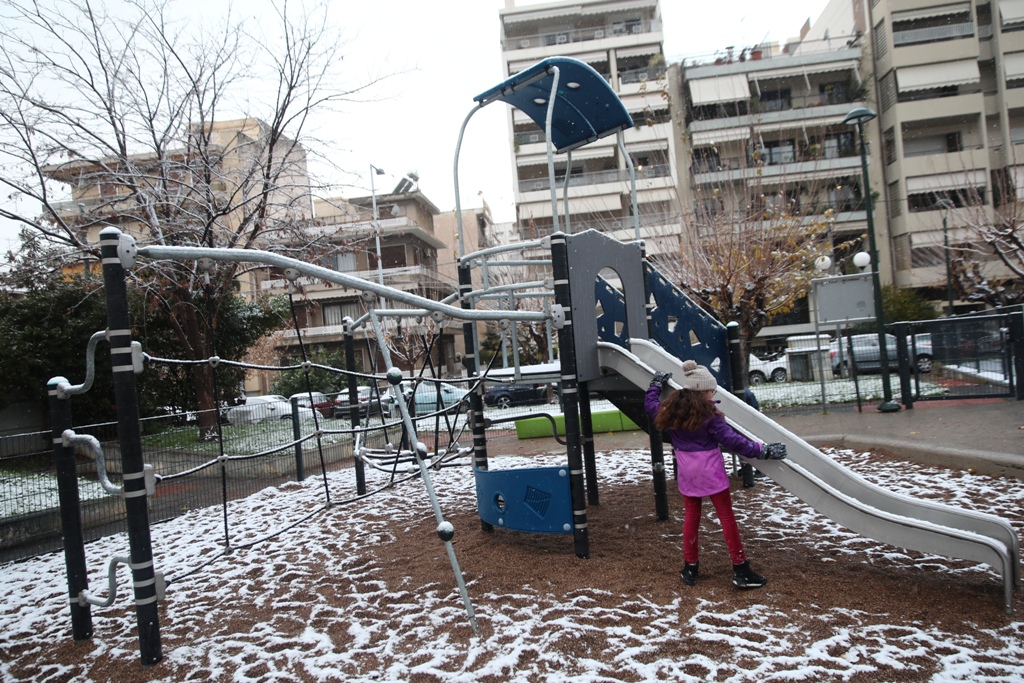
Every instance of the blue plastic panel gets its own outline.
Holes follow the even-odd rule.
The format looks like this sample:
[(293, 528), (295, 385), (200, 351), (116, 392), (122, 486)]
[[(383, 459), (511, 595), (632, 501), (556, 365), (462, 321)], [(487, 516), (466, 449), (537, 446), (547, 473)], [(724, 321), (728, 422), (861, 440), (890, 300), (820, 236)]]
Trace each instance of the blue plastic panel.
[(564, 152), (633, 126), (633, 121), (622, 102), (606, 80), (586, 63), (572, 58), (559, 56), (543, 60), (474, 98), (482, 106), (498, 100), (520, 109), (532, 119), (542, 131), (546, 129), (546, 116), (555, 70), (558, 69), (559, 80), (552, 120), (551, 141), (556, 151)]
[(475, 469), (478, 514), (480, 519), (498, 528), (537, 533), (571, 534), (573, 530), (570, 485), (567, 466), (561, 466), (494, 471)]
[[(650, 338), (681, 360), (691, 359), (709, 368), (720, 386), (731, 391), (732, 387), (728, 351), (727, 329), (654, 268), (645, 263), (649, 291), (656, 305), (651, 312)], [(595, 285), (595, 294), (602, 307), (602, 314), (596, 319), (600, 340), (628, 348), (629, 333), (622, 293), (602, 278), (598, 278)]]

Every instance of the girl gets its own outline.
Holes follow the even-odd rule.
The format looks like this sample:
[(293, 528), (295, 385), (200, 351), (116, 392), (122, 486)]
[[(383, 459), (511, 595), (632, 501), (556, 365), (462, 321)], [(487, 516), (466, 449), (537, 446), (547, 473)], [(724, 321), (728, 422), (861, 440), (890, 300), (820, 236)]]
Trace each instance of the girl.
[(685, 511), (683, 533), (684, 566), (680, 574), (684, 584), (695, 585), (698, 572), (698, 537), (702, 498), (709, 497), (715, 507), (733, 563), (733, 584), (739, 588), (758, 588), (766, 584), (767, 579), (753, 571), (746, 560), (732, 506), (728, 480), (721, 451), (722, 447), (742, 457), (752, 459), (782, 459), (786, 457), (786, 446), (780, 443), (762, 444), (749, 439), (730, 427), (712, 399), (717, 389), (716, 380), (706, 368), (689, 359), (682, 364), (684, 376), (681, 390), (670, 393), (664, 402), (659, 398), (672, 373), (656, 372), (645, 397), (645, 408), (656, 429), (669, 432), (677, 464), (679, 490), (684, 497)]

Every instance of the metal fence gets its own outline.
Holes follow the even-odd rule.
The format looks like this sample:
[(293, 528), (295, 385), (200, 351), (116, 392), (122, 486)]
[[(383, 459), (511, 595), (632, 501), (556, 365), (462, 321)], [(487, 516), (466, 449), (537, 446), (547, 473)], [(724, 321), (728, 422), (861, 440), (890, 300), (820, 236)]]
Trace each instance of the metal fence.
[[(353, 465), (354, 439), (349, 418), (317, 417), (317, 424), (308, 419), (298, 422), (299, 434), (305, 438), (319, 429), (346, 433), (327, 433), (294, 446), (296, 423), (292, 420), (270, 420), (244, 425), (221, 424), (221, 439), (200, 441), (197, 411), (180, 411), (173, 415), (141, 420), (143, 459), (161, 479), (149, 501), (150, 523), (169, 520), (191, 510), (218, 505), (298, 478)], [(60, 514), (51, 435), (49, 431), (0, 436), (0, 563), (62, 549)], [(79, 454), (77, 465), (85, 541), (127, 530), (123, 499), (106, 494), (99, 483), (96, 461)], [(486, 406), (485, 416), (495, 421), (487, 427), (488, 440), (516, 439), (516, 420), (538, 412), (559, 412), (559, 406), (542, 399), (509, 407)], [(463, 412), (453, 419), (427, 418), (419, 425), (419, 438), (432, 449), (446, 446), (451, 438), (464, 443), (473, 441)], [(93, 435), (101, 442), (111, 483), (120, 484), (121, 461), (116, 423), (74, 427), (76, 433)], [(365, 445), (375, 448), (402, 443), (401, 428), (391, 419), (375, 414), (361, 417), (361, 425), (373, 429), (363, 435)], [(233, 459), (218, 462), (222, 454)]]
[[(996, 397), (1009, 398), (1022, 395), (1020, 333), (1014, 331), (1020, 324), (1020, 312), (1013, 314), (966, 316), (890, 325), (886, 333), (890, 388), (893, 398), (911, 406), (916, 401)], [(803, 405), (847, 403), (865, 403), (881, 400), (884, 393), (878, 337), (876, 331), (856, 334), (841, 334), (842, 343), (831, 337), (826, 350), (823, 340), (819, 352), (794, 350), (765, 361), (752, 361), (748, 382), (762, 409), (780, 409)]]

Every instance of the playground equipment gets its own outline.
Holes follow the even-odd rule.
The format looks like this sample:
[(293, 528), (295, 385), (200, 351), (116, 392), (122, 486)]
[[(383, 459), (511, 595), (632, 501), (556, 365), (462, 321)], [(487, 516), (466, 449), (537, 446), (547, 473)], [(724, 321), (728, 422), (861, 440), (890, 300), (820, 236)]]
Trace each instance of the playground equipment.
[[(646, 261), (643, 242), (622, 243), (592, 229), (577, 234), (559, 229), (553, 157), (610, 134), (618, 135), (633, 122), (605, 81), (583, 62), (552, 57), (477, 97), (478, 108), (499, 100), (523, 109), (546, 130), (555, 233), (542, 240), (466, 254), (460, 221), (459, 294), (437, 302), (339, 272), (265, 251), (152, 245), (137, 247), (131, 238), (110, 227), (100, 234), (109, 324), (103, 336), (111, 343), (124, 483), (116, 494), (124, 497), (129, 526), (130, 558), (110, 562), (111, 571), (123, 561), (132, 569), (142, 662), (150, 665), (161, 658), (156, 604), (165, 583), (155, 568), (147, 512), (147, 486), (155, 485), (142, 460), (134, 374), (143, 370), (141, 346), (131, 339), (124, 274), (138, 258), (241, 262), (280, 268), (290, 280), (305, 276), (363, 291), (368, 312), (358, 320), (346, 320), (347, 369), (353, 428), (349, 430), (316, 429), (315, 435), (297, 438), (290, 446), (334, 432), (356, 433), (357, 489), (366, 495), (362, 466), (380, 459), (410, 464), (424, 484), (472, 627), (476, 629), (474, 612), (451, 543), (453, 531), (445, 520), (434, 493), (430, 469), (470, 453), (453, 438), (442, 448), (435, 434), (433, 453), (419, 437), (423, 420), (449, 414), (447, 409), (413, 416), (401, 389), (402, 375), (392, 368), (381, 316), (461, 320), (466, 341), (473, 463), (481, 528), (571, 534), (577, 556), (589, 557), (588, 505), (600, 502), (589, 391), (601, 392), (649, 433), (656, 518), (669, 518), (662, 435), (652, 429), (640, 405), (644, 390), (657, 370), (678, 371), (683, 360), (694, 359), (710, 368), (722, 386), (741, 396), (744, 384), (734, 371), (738, 348), (737, 332), (712, 320)], [(856, 476), (732, 395), (723, 395), (725, 416), (750, 435), (787, 444), (789, 460), (760, 462), (757, 467), (820, 512), (869, 537), (913, 549), (990, 564), (1003, 576), (1005, 609), (1012, 610), (1012, 589), (1020, 587), (1019, 542), (1013, 528), (1002, 519), (888, 493)], [(561, 383), (567, 457), (565, 467), (490, 470), (482, 396), (484, 383), (500, 377)], [(85, 385), (74, 387), (62, 377), (49, 382), (74, 638), (91, 636), (88, 590), (78, 508), (68, 398), (87, 390)], [(361, 441), (350, 330), (359, 324), (370, 324), (388, 372), (370, 377), (389, 381), (405, 446), (368, 449)], [(543, 323), (549, 335), (557, 331), (559, 358), (542, 366), (523, 367), (513, 351), (513, 366), (498, 372), (479, 367), (477, 322), (494, 322), (514, 336), (516, 322)], [(551, 266), (551, 277), (509, 287), (474, 289), (472, 269), (500, 266)], [(550, 261), (506, 258), (512, 250), (550, 250)], [(514, 296), (528, 294), (542, 300), (541, 311), (516, 310)], [(508, 309), (484, 310), (475, 304), (494, 296), (508, 300)], [(409, 306), (378, 310), (377, 300)], [(639, 231), (634, 182), (634, 228)], [(326, 507), (332, 504), (325, 475)], [(454, 174), (458, 198), (458, 150)], [(614, 282), (601, 276), (610, 268)]]

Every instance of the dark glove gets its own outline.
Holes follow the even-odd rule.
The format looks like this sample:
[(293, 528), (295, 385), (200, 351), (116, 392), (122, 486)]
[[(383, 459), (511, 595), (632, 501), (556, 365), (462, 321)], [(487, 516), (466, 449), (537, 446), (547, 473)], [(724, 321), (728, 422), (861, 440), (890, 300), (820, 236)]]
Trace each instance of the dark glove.
[(787, 448), (785, 444), (776, 442), (765, 444), (758, 459), (779, 460), (785, 459), (787, 455)]
[(671, 372), (658, 371), (654, 375), (651, 381), (650, 386), (664, 387), (672, 376)]

